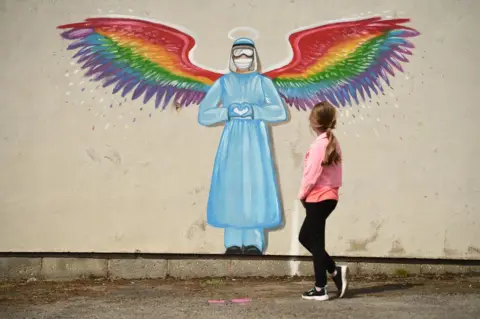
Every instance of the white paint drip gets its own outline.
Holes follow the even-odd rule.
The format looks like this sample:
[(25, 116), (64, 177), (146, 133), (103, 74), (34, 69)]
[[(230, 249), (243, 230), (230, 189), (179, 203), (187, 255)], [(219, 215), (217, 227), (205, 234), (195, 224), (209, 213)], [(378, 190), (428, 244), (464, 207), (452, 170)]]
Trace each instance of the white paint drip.
[[(291, 219), (292, 217), (291, 226), (291, 239), (289, 255), (294, 256), (298, 256), (300, 249), (298, 240), (299, 222), (299, 208), (300, 210), (299, 204), (300, 204), (298, 200), (295, 200), (293, 204), (293, 209)], [(294, 276), (299, 274), (298, 269), (299, 271), (299, 261), (295, 260), (292, 258), (289, 262), (290, 276)]]

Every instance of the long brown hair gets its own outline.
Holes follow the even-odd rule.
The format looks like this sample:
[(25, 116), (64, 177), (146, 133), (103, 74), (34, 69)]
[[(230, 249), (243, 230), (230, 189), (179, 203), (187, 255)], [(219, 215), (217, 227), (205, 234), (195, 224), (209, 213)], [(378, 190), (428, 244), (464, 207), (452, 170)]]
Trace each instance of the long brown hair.
[(337, 150), (337, 146), (338, 142), (333, 132), (336, 126), (336, 122), (337, 112), (334, 106), (327, 102), (320, 102), (314, 106), (312, 110), (309, 118), (312, 129), (319, 134), (325, 132), (328, 140), (329, 141), (326, 150), (325, 156), (322, 165), (327, 166), (340, 163), (342, 159), (340, 154)]

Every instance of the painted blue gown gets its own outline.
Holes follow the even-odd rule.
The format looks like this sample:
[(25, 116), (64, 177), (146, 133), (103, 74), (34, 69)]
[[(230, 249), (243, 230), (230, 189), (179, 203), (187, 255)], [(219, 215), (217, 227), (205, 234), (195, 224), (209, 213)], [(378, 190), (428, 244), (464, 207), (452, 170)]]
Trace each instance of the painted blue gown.
[(199, 106), (198, 123), (207, 126), (225, 121), (224, 128), (216, 155), (212, 177), (207, 209), (207, 221), (209, 225), (225, 229), (225, 247), (254, 245), (263, 251), (264, 245), (264, 230), (281, 226), (282, 218), (281, 206), (268, 129), (266, 123), (282, 122), (287, 120), (287, 112), (279, 94), (270, 79), (256, 72), (244, 74), (231, 72), (218, 79), (212, 86)]

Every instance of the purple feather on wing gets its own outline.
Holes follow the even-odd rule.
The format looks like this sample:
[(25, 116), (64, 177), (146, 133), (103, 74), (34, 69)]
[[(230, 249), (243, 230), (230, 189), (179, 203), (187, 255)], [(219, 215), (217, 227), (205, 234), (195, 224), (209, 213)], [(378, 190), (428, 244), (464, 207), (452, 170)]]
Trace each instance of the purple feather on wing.
[(339, 88), (338, 88), (334, 90), (334, 94), (338, 101), (340, 102), (341, 106), (345, 106), (345, 99), (342, 93)]
[(414, 44), (413, 44), (407, 40), (405, 40), (405, 43), (400, 46), (402, 46), (408, 48), (413, 49), (415, 48)]
[(84, 47), (90, 45), (84, 40), (79, 40), (67, 46), (67, 50), (72, 50), (77, 49), (81, 47)]
[(186, 90), (184, 89), (178, 89), (176, 93), (175, 94), (173, 101), (174, 104), (177, 105), (181, 103), (179, 101), (181, 97), (185, 94)]
[(194, 97), (194, 103), (199, 104), (203, 99), (205, 95), (205, 93), (203, 92), (195, 92)]
[(121, 96), (124, 97), (138, 84), (138, 80), (135, 78), (134, 78), (128, 82), (125, 86), (122, 92)]
[(132, 100), (135, 100), (143, 94), (147, 88), (148, 87), (148, 83), (144, 82), (140, 82), (139, 84), (134, 91), (132, 96)]
[(131, 81), (135, 80), (134, 79), (130, 77), (123, 77), (125, 78), (121, 78), (119, 82), (116, 85), (113, 90), (113, 94), (117, 93), (119, 91), (126, 85)]
[(155, 108), (158, 108), (160, 105), (162, 98), (165, 94), (166, 92), (166, 88), (161, 86), (158, 86), (157, 89), (157, 93), (155, 101)]
[(185, 106), (190, 106), (188, 105), (192, 104), (194, 96), (194, 92), (190, 91), (188, 91), (184, 96), (184, 97), (181, 102), (181, 104)]
[(360, 82), (363, 89), (367, 94), (368, 98), (372, 98), (371, 93), (369, 89), (368, 83), (363, 79), (359, 79)]
[(99, 70), (100, 74), (95, 78), (95, 81), (101, 80), (108, 77), (111, 77), (119, 73), (121, 71), (114, 67), (115, 66), (111, 63), (109, 63), (101, 67), (101, 70)]
[(384, 80), (387, 85), (390, 86), (390, 82), (388, 77), (386, 73), (385, 74), (385, 70), (382, 66), (379, 71), (379, 73), (380, 77)]
[(86, 37), (91, 34), (94, 33), (94, 30), (90, 28), (88, 29), (75, 29), (63, 32), (61, 35), (64, 39), (71, 40), (82, 38)]
[(406, 63), (410, 61), (406, 58), (406, 57), (399, 53), (395, 51), (393, 51), (392, 54), (397, 60), (401, 61)]
[(165, 109), (167, 105), (168, 105), (175, 93), (175, 91), (172, 87), (168, 86), (166, 90), (166, 92), (164, 102), (162, 108), (163, 109)]
[(357, 82), (356, 86), (357, 85), (358, 94), (359, 93), (361, 98), (364, 103), (365, 101), (365, 93), (362, 85)]
[(118, 73), (118, 74), (104, 82), (103, 85), (104, 88), (109, 86), (120, 80), (123, 76), (123, 74), (122, 73)]
[[(89, 69), (85, 75), (88, 76), (92, 76), (96, 74), (97, 73), (104, 72), (108, 70), (111, 66), (111, 63), (103, 65), (101, 64), (100, 64), (93, 66), (90, 70)], [(95, 79), (98, 80), (99, 78)]]
[(81, 56), (86, 55), (92, 52), (92, 47), (87, 46), (85, 47), (84, 47), (74, 54), (72, 58), (74, 58), (74, 59)]
[(406, 55), (413, 55), (412, 51), (409, 50), (401, 47), (402, 46), (399, 46), (395, 49), (399, 52)]
[(97, 56), (94, 55), (90, 56), (82, 66), (81, 68), (84, 69), (97, 65), (101, 60), (102, 59)]
[(148, 87), (144, 96), (143, 103), (146, 104), (152, 97), (157, 91), (158, 86), (153, 86), (153, 85)]
[(403, 29), (401, 33), (401, 36), (406, 38), (407, 37), (415, 37), (420, 35), (420, 32), (416, 31), (417, 30), (407, 29)]
[(325, 96), (328, 102), (329, 102), (335, 106), (338, 106), (338, 103), (336, 99), (335, 98), (334, 94), (333, 94), (327, 89), (325, 93)]
[(390, 64), (394, 66), (396, 68), (401, 72), (403, 73), (404, 72), (402, 67), (395, 59), (391, 57), (387, 57), (386, 59), (390, 62)]

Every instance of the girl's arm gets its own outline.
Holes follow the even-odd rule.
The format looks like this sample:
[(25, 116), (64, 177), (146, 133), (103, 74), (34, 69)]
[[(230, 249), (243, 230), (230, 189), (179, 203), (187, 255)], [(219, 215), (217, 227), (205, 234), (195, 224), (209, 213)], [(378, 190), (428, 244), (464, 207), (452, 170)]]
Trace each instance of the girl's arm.
[(305, 200), (308, 195), (315, 185), (321, 174), (323, 170), (322, 163), (324, 159), (326, 148), (326, 143), (327, 139), (321, 139), (314, 142), (310, 148), (308, 156), (305, 164), (302, 178), (301, 187), (298, 197), (301, 200)]
[(219, 103), (221, 100), (222, 87), (221, 78), (214, 83), (203, 99), (199, 106), (198, 120), (199, 124), (206, 126), (212, 125), (221, 122), (228, 121), (228, 112), (227, 108), (219, 107)]

